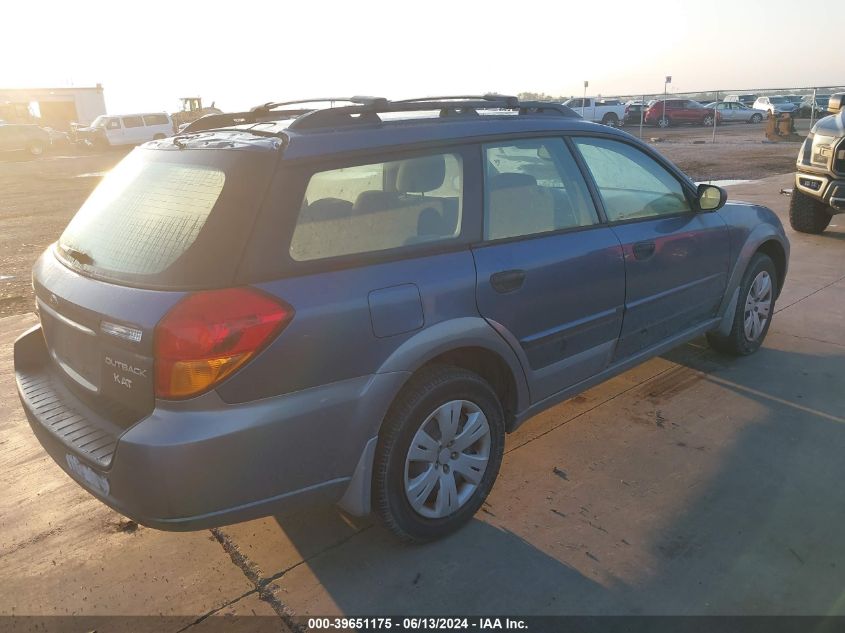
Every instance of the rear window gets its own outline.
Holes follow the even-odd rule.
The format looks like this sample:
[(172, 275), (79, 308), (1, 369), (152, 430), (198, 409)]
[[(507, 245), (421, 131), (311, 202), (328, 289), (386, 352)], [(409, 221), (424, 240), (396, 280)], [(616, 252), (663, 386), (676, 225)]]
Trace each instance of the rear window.
[(453, 153), (441, 153), (395, 161), (374, 163), (319, 172), (312, 175), (308, 183), (291, 241), (290, 254), (294, 260), (305, 261), (370, 252), (382, 251), (423, 242), (456, 239), (460, 233), (463, 189), (463, 169), (461, 157)]
[(271, 173), (273, 161), (262, 152), (203, 150), (154, 150), (136, 149), (108, 174), (83, 205), (60, 237), (57, 250), (64, 261), (81, 272), (104, 279), (154, 287), (184, 287), (225, 285), (234, 274), (237, 260)]
[(143, 126), (143, 119), (139, 116), (127, 116), (122, 118), (124, 128), (130, 128), (139, 127)]

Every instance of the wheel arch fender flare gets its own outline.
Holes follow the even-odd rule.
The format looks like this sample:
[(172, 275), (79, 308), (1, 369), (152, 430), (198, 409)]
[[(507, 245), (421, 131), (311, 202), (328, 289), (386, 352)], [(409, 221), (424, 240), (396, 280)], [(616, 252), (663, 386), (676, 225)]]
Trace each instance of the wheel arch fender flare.
[[(408, 378), (396, 387), (389, 400), (383, 407), (385, 414), (396, 397), (413, 373), (435, 358), (454, 350), (465, 348), (480, 348), (497, 355), (507, 366), (511, 372), (516, 392), (516, 411), (526, 410), (530, 403), (528, 384), (522, 365), (515, 351), (502, 335), (481, 317), (464, 317), (435, 324), (422, 330), (401, 344), (384, 362), (377, 373), (402, 373)], [(375, 423), (375, 433), (364, 446), (348, 486), (338, 504), (344, 511), (355, 516), (365, 516), (371, 511), (372, 493), (372, 475), (378, 436), (384, 417)]]
[(477, 347), (495, 354), (505, 363), (510, 371), (516, 391), (516, 410), (521, 411), (529, 406), (530, 398), (527, 379), (521, 362), (512, 346), (513, 342), (506, 341), (502, 334), (482, 317), (463, 317), (438, 323), (424, 329), (401, 344), (384, 362), (377, 372), (409, 372), (409, 377), (414, 372), (435, 358), (456, 349)]
[(743, 277), (753, 256), (758, 252), (778, 252), (781, 257), (781, 262), (775, 262), (779, 275), (777, 292), (779, 294), (784, 282), (787, 269), (790, 249), (788, 240), (783, 232), (774, 224), (763, 222), (753, 228), (740, 248), (729, 277), (718, 314), (722, 318), (718, 330), (722, 334), (729, 332), (732, 326), (734, 313), (739, 297), (739, 292)]

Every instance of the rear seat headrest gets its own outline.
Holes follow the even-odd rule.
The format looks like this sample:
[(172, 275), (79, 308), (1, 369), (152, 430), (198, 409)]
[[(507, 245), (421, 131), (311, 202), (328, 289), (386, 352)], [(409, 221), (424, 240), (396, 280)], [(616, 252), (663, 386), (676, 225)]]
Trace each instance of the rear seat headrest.
[(366, 212), (364, 213), (384, 211), (390, 209), (396, 209), (399, 205), (397, 193), (378, 190), (367, 190), (361, 192), (357, 197), (353, 207), (356, 212)]
[(351, 202), (337, 198), (330, 197), (317, 200), (311, 203), (307, 206), (303, 215), (303, 220), (308, 221), (312, 221), (333, 220), (350, 215), (353, 206)]
[(402, 193), (421, 193), (433, 191), (440, 188), (443, 184), (445, 179), (445, 157), (441, 155), (423, 157), (403, 160), (399, 165), (396, 183), (396, 189)]
[(529, 174), (521, 173), (510, 172), (497, 174), (490, 179), (490, 189), (497, 189), (517, 187), (537, 186), (537, 179)]

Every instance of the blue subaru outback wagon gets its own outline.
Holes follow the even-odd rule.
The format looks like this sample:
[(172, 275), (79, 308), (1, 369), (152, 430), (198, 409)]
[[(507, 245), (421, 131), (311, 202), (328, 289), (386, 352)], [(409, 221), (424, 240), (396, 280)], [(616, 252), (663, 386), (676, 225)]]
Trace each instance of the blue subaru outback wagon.
[(270, 103), (247, 112), (206, 116), (172, 138), (145, 143), (109, 173), (33, 270), (40, 322), (15, 344), (15, 369), (20, 398), (35, 435), (58, 464), (92, 495), (140, 523), (167, 530), (197, 529), (268, 515), (305, 503), (335, 502), (355, 516), (374, 512), (398, 536), (419, 541), (440, 537), (470, 520), (492, 488), (501, 464), (505, 435), (534, 414), (696, 336), (707, 334), (714, 348), (740, 356), (756, 351), (766, 335), (787, 269), (789, 245), (780, 222), (767, 207), (727, 202), (723, 189), (696, 184), (655, 151), (624, 132), (583, 121), (567, 107), (489, 95), (395, 101), (376, 98), (339, 99), (328, 108), (302, 102)]

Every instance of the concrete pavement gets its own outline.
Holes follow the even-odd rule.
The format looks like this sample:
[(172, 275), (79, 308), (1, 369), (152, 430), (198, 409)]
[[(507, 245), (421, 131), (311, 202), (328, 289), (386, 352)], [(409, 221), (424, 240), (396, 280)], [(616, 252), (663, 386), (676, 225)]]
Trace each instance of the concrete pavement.
[[(288, 615), (369, 614), (845, 614), (845, 541), (841, 537), (845, 512), (845, 292), (845, 216), (839, 216), (821, 237), (788, 233), (793, 246), (789, 276), (763, 350), (744, 360), (720, 357), (699, 340), (649, 362), (532, 419), (508, 439), (502, 472), (486, 505), (467, 528), (440, 542), (416, 547), (401, 545), (371, 521), (352, 520), (329, 507), (294, 516), (269, 518), (199, 533), (171, 534), (135, 526), (90, 497), (45, 456), (29, 430), (14, 393), (11, 360), (11, 341), (35, 318), (31, 315), (0, 319), (0, 586), (0, 614), (166, 614), (182, 616), (172, 627), (203, 630), (208, 616), (254, 612), (278, 617), (281, 631)], [(731, 197), (766, 204), (785, 218), (789, 198), (777, 193), (792, 177), (778, 176), (730, 188)]]

